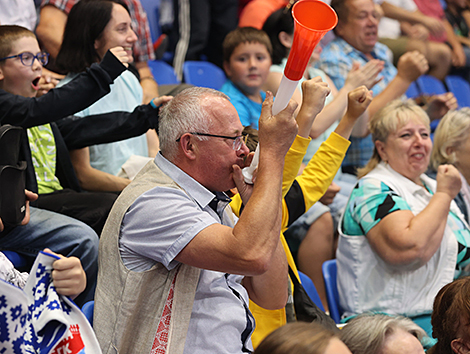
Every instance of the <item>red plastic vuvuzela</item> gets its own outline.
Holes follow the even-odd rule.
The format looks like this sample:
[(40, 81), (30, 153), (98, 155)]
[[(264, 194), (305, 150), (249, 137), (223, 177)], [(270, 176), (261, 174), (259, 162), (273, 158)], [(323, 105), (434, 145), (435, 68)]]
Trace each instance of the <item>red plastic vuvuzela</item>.
[[(298, 81), (302, 78), (307, 65), (316, 46), (327, 32), (335, 27), (338, 20), (335, 11), (328, 5), (320, 0), (300, 0), (292, 7), (292, 13), (294, 20), (294, 36), (285, 70), (273, 104), (272, 112), (275, 116), (286, 107), (294, 92), (297, 86)], [(259, 146), (258, 146), (250, 166), (243, 169), (244, 180), (248, 183), (252, 183), (252, 175), (258, 164), (259, 158)]]
[(292, 46), (289, 55), (286, 67), (284, 72), (287, 78), (294, 81), (300, 80), (305, 70), (313, 51), (316, 46), (327, 32), (335, 27), (338, 20), (335, 11), (327, 4), (319, 0), (302, 0), (293, 5), (292, 12), (294, 20), (294, 37)]

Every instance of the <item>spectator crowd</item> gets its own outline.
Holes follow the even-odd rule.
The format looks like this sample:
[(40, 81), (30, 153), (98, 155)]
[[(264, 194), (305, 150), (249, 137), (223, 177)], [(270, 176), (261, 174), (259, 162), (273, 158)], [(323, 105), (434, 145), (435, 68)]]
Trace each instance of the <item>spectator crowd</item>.
[[(451, 92), (411, 92), (425, 77), (444, 85), (448, 77), (458, 77), (470, 93), (470, 0), (325, 0), (337, 14), (337, 25), (317, 44), (287, 106), (278, 113), (272, 110), (295, 38), (294, 0), (0, 0), (0, 278), (22, 289), (38, 252), (45, 250), (60, 258), (53, 264), (52, 280), (59, 294), (72, 297), (78, 306), (93, 303), (93, 328), (103, 353), (237, 354), (338, 353), (468, 353), (470, 349), (470, 109)], [(224, 71), (226, 82), (216, 89), (192, 84), (182, 73), (186, 61), (209, 61)], [(333, 302), (325, 284), (323, 263), (335, 259), (338, 302)], [(158, 59), (173, 67), (178, 84), (162, 83), (152, 64)], [(13, 251), (26, 261), (19, 269), (1, 251)], [(257, 167), (250, 182), (242, 172), (258, 158)], [(333, 305), (341, 310), (341, 323), (336, 323), (329, 315)], [(311, 279), (316, 297), (306, 290)], [(11, 176), (2, 165), (16, 171)]]

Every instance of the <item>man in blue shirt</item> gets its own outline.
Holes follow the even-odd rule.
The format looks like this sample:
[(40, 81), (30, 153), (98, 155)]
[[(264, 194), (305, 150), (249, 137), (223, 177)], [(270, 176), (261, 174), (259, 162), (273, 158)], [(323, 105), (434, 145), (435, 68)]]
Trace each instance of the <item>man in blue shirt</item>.
[[(428, 63), (424, 56), (417, 51), (405, 53), (400, 59), (396, 69), (391, 62), (391, 51), (384, 45), (378, 42), (378, 25), (380, 17), (372, 0), (332, 0), (331, 5), (338, 15), (338, 23), (334, 31), (337, 37), (323, 49), (317, 66), (328, 74), (338, 89), (343, 87), (348, 73), (353, 66), (353, 62), (358, 62), (362, 65), (373, 59), (379, 59), (384, 61), (384, 68), (381, 74), (383, 79), (372, 88), (374, 98), (368, 110), (370, 117), (389, 102), (403, 95), (411, 83), (428, 70)], [(355, 168), (364, 166), (372, 155), (373, 149), (373, 144), (365, 125), (357, 128), (351, 139), (351, 144), (343, 164), (343, 172), (355, 173)]]

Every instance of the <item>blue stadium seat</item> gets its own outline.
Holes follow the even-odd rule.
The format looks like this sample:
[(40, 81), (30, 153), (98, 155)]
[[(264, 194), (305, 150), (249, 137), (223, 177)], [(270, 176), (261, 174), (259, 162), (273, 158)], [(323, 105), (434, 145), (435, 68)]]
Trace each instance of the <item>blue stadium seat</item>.
[[(441, 94), (448, 92), (443, 82), (432, 76), (428, 75), (421, 75), (416, 81), (420, 90), (422, 94), (430, 95), (434, 95)], [(435, 120), (431, 122), (431, 131), (434, 132), (440, 120)]]
[(94, 301), (92, 300), (85, 303), (82, 308), (82, 312), (86, 315), (85, 316), (88, 320), (91, 326), (93, 326), (93, 321), (94, 305)]
[(336, 280), (337, 276), (337, 268), (336, 259), (325, 261), (322, 266), (322, 271), (324, 279), (325, 287), (327, 298), (330, 315), (337, 324), (340, 323), (341, 317), (343, 311), (340, 307), (339, 301), (339, 297)]
[(16, 268), (23, 268), (27, 266), (27, 262), (25, 258), (16, 252), (12, 251), (10, 251), (4, 250), (6, 251), (2, 251), (5, 255), (11, 262), (14, 266)]
[(184, 82), (196, 86), (212, 88), (218, 90), (222, 87), (226, 80), (226, 76), (222, 69), (211, 63), (206, 61), (186, 61), (183, 65), (183, 74)]
[(298, 272), (300, 280), (300, 281), (310, 298), (323, 312), (325, 311), (322, 303), (318, 293), (312, 280), (305, 274), (299, 271)]
[(459, 76), (448, 75), (445, 79), (445, 82), (448, 88), (454, 95), (457, 99), (459, 107), (470, 107), (470, 85), (468, 81)]
[(416, 82), (412, 82), (409, 87), (405, 94), (409, 98), (415, 98), (421, 95), (420, 91)]
[(149, 67), (155, 79), (159, 85), (172, 84), (179, 84), (180, 82), (177, 77), (172, 66), (162, 60), (150, 60), (147, 62)]
[(432, 76), (428, 75), (422, 75), (416, 80), (419, 90), (424, 94), (433, 95), (438, 94), (442, 94), (447, 92), (447, 90), (443, 82), (436, 78)]

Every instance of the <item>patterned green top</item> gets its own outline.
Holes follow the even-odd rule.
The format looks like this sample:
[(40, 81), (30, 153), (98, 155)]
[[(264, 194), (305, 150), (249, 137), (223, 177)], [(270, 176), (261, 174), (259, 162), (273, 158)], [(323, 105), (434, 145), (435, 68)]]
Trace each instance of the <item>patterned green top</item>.
[(63, 190), (58, 179), (55, 175), (56, 169), (56, 148), (55, 141), (50, 124), (34, 127), (27, 129), (27, 133), (32, 156), (38, 187), (39, 194), (44, 194), (51, 193), (58, 190)]
[[(354, 236), (364, 236), (378, 223), (386, 216), (396, 211), (403, 210), (411, 210), (407, 202), (386, 184), (378, 180), (369, 178), (359, 180), (352, 192), (345, 211), (342, 224), (342, 229), (345, 235)], [(455, 235), (458, 242), (458, 252), (455, 277), (456, 278), (462, 275), (463, 268), (470, 263), (470, 232), (457, 215), (450, 210), (447, 224)], [(427, 191), (431, 194), (434, 193), (426, 186)]]

